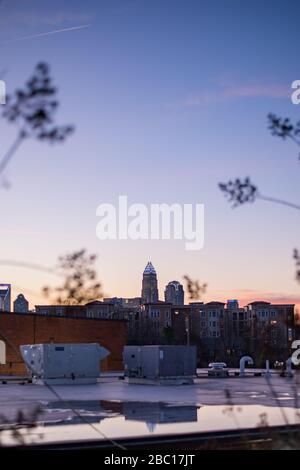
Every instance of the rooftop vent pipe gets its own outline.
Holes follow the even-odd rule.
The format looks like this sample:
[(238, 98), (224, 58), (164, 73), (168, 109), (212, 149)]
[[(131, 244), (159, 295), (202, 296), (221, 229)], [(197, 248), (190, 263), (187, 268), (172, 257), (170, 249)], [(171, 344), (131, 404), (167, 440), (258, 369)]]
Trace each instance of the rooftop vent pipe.
[(253, 359), (249, 356), (243, 356), (240, 360), (240, 377), (244, 377), (245, 375), (245, 364), (252, 365), (254, 364)]

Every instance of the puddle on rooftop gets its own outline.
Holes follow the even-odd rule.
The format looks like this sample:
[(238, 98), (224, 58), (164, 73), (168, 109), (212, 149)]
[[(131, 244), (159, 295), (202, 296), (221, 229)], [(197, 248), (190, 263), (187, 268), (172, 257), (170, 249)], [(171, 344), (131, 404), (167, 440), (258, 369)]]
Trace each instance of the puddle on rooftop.
[(119, 417), (126, 421), (138, 421), (148, 423), (150, 428), (154, 425), (160, 423), (180, 423), (197, 422), (198, 417), (197, 412), (201, 405), (174, 404), (162, 402), (110, 401), (100, 400), (102, 401), (80, 401), (71, 401), (65, 402), (57, 401), (47, 403), (43, 410), (44, 425), (61, 424), (73, 424), (87, 422), (99, 423), (103, 420)]
[(300, 423), (300, 410), (292, 407), (281, 407), (258, 405), (195, 405), (180, 403), (130, 401), (80, 401), (65, 402), (57, 401), (46, 403), (40, 424), (49, 431), (51, 427), (63, 427), (66, 431), (72, 427), (72, 435), (74, 428), (84, 428), (89, 424), (97, 425), (98, 429), (110, 437), (130, 436), (156, 434), (172, 434), (218, 430), (257, 427), (263, 422), (267, 422), (269, 426), (283, 424), (287, 421), (291, 424)]
[[(236, 429), (256, 428), (261, 425), (277, 426), (288, 423), (293, 424), (300, 424), (300, 408), (295, 408), (282, 405), (281, 407), (260, 405), (195, 405), (183, 403), (178, 403), (130, 401), (93, 401), (78, 400), (77, 401), (54, 401), (42, 403), (43, 412), (38, 418), (38, 426), (27, 431), (26, 442), (53, 442), (108, 439), (165, 435), (174, 435)], [(3, 433), (4, 442), (9, 444), (13, 441), (11, 434)]]

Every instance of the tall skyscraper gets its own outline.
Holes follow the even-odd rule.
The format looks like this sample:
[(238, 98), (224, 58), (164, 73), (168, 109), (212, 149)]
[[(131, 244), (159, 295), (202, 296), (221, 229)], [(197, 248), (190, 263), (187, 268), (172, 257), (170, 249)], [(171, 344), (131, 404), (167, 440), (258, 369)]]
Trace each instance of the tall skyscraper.
[(13, 304), (14, 313), (15, 312), (20, 313), (28, 313), (29, 309), (29, 304), (27, 300), (24, 296), (23, 294), (19, 294), (15, 300)]
[(10, 312), (11, 308), (11, 285), (9, 284), (0, 284), (0, 311), (3, 311)]
[(184, 305), (184, 290), (182, 285), (177, 281), (172, 281), (167, 284), (167, 285), (165, 289), (165, 301), (173, 304), (174, 305)]
[(142, 291), (141, 295), (143, 303), (154, 303), (158, 302), (158, 294), (157, 281), (157, 277), (155, 269), (150, 261), (149, 261), (143, 273), (142, 287)]

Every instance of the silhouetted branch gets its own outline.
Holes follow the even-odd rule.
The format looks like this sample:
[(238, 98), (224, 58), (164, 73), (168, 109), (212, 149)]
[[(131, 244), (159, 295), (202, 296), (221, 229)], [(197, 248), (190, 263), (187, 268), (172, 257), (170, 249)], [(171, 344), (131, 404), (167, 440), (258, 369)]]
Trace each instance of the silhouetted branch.
[(20, 133), (19, 133), (13, 144), (11, 146), (6, 153), (0, 163), (0, 174), (2, 174), (9, 162), (12, 158), (25, 137)]
[(52, 80), (50, 76), (50, 70), (48, 65), (44, 63), (39, 63), (35, 68), (33, 76), (27, 81), (23, 89), (16, 90), (14, 94), (7, 96), (6, 104), (3, 108), (3, 117), (9, 122), (18, 125), (18, 132), (16, 140), (4, 156), (0, 163), (0, 174), (3, 172), (13, 157), (20, 144), (27, 138), (35, 138), (42, 141), (47, 141), (51, 143), (63, 142), (73, 130), (73, 126), (58, 126), (54, 124), (54, 116), (58, 106), (58, 102), (56, 98), (57, 90), (52, 84)]
[(292, 124), (289, 118), (280, 118), (274, 114), (270, 113), (268, 115), (269, 126), (268, 127), (271, 131), (272, 135), (278, 136), (283, 139), (290, 138), (296, 145), (300, 146), (300, 120), (296, 124)]
[(59, 276), (63, 275), (53, 268), (37, 264), (24, 261), (19, 261), (7, 259), (0, 259), (0, 265), (5, 265), (31, 269), (53, 274)]
[(58, 268), (65, 278), (62, 286), (56, 287), (57, 288), (44, 287), (43, 292), (46, 297), (48, 297), (52, 294), (58, 294), (53, 299), (54, 302), (60, 304), (64, 303), (77, 304), (81, 304), (104, 297), (103, 296), (100, 282), (97, 281), (97, 275), (93, 266), (96, 260), (96, 255), (90, 255), (85, 252), (87, 251), (83, 249), (66, 255), (59, 257), (59, 261)]
[(200, 284), (198, 280), (192, 280), (188, 275), (184, 275), (183, 277), (186, 282), (186, 288), (189, 295), (189, 299), (192, 300), (196, 300), (200, 299), (201, 295), (205, 293), (206, 292), (207, 284), (205, 283), (201, 285)]
[(299, 283), (300, 281), (300, 256), (299, 251), (298, 249), (294, 249), (293, 253), (293, 257), (295, 261), (296, 269), (296, 279)]
[(294, 209), (299, 210), (300, 210), (300, 205), (287, 201), (277, 198), (265, 196), (258, 194), (257, 198), (263, 200), (287, 206)]
[(230, 180), (226, 183), (219, 183), (219, 187), (224, 194), (227, 199), (232, 203), (232, 207), (236, 207), (244, 204), (248, 202), (251, 203), (258, 199), (263, 200), (274, 203), (284, 205), (297, 210), (300, 210), (300, 205), (287, 201), (277, 198), (261, 195), (256, 187), (250, 180), (248, 176), (243, 180), (237, 178), (234, 180)]
[(234, 208), (247, 202), (254, 202), (257, 196), (257, 190), (256, 186), (251, 183), (249, 178), (247, 176), (244, 181), (238, 178), (234, 180), (230, 180), (226, 183), (219, 183), (219, 187), (223, 192), (227, 198)]
[[(30, 431), (38, 426), (38, 419), (42, 413), (42, 408), (40, 405), (36, 405), (30, 410), (24, 412), (22, 409), (17, 409), (14, 419), (9, 419), (3, 414), (0, 415), (0, 437), (2, 432), (9, 431), (15, 443), (22, 446), (26, 445), (26, 436), (29, 435)], [(41, 434), (35, 434), (39, 439), (43, 439)]]

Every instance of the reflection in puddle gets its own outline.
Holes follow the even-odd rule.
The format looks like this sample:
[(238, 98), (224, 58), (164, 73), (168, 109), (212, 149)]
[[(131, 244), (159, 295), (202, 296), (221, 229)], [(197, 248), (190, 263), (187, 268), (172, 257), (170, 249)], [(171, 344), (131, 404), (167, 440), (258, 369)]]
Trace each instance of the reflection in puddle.
[(125, 402), (123, 405), (123, 414), (126, 420), (135, 420), (156, 423), (167, 423), (190, 422), (197, 421), (197, 410), (200, 406), (186, 405), (172, 405), (160, 402), (155, 403), (147, 402), (149, 403), (139, 402)]
[(82, 424), (83, 421), (87, 423), (98, 423), (107, 418), (113, 418), (117, 416), (122, 416), (129, 421), (141, 421), (146, 423), (150, 432), (153, 432), (155, 424), (170, 423), (185, 423), (197, 421), (197, 410), (201, 407), (196, 405), (176, 404), (170, 404), (162, 402), (138, 402), (132, 401), (128, 402), (112, 401), (70, 401), (66, 402), (58, 401), (47, 403), (44, 409), (44, 426), (72, 424)]
[[(262, 415), (266, 418), (268, 425), (274, 425), (285, 424), (285, 420), (291, 424), (299, 423), (299, 409), (257, 405), (242, 405), (236, 406), (222, 405), (204, 406), (181, 403), (128, 401), (112, 401), (98, 400), (88, 401), (81, 400), (64, 402), (60, 401), (44, 403), (44, 412), (40, 424), (44, 427), (50, 428), (65, 427), (64, 425), (76, 425), (80, 428), (85, 425), (91, 424), (96, 425), (113, 436), (124, 435), (132, 433), (136, 434), (171, 433), (214, 430), (256, 427), (260, 424)], [(73, 434), (76, 426), (66, 426), (71, 429)], [(290, 397), (285, 396), (280, 398), (289, 401)], [(283, 421), (283, 413), (286, 417)]]
[[(81, 401), (60, 401), (44, 403), (44, 411), (37, 426), (28, 430), (24, 429), (23, 435), (27, 443), (38, 442), (42, 439), (43, 443), (68, 442), (95, 440), (114, 440), (114, 439), (167, 436), (181, 436), (193, 433), (199, 434), (208, 432), (255, 429), (259, 427), (300, 424), (300, 409), (284, 405), (289, 402), (283, 401), (283, 406), (247, 405), (206, 405), (202, 406), (184, 403), (179, 403), (127, 401)], [(13, 435), (7, 431), (0, 434), (5, 445), (13, 443)]]

